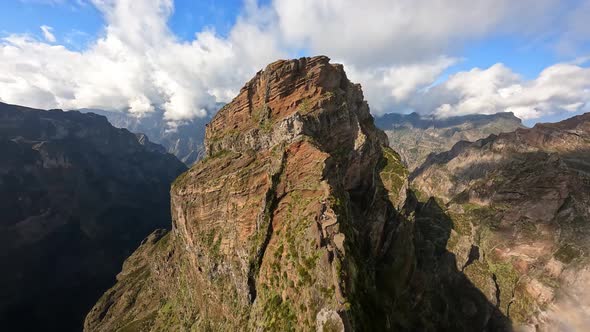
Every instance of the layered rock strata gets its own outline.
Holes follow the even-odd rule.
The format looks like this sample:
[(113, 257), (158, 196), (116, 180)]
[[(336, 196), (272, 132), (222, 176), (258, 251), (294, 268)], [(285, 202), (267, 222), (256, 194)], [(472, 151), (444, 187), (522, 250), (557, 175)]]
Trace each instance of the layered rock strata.
[(455, 266), (454, 257), (444, 248), (450, 232), (450, 224), (436, 202), (419, 203), (411, 193), (406, 197), (408, 174), (398, 154), (388, 148), (386, 135), (375, 127), (360, 86), (349, 82), (341, 65), (330, 64), (328, 58), (320, 57), (273, 62), (246, 84), (235, 99), (220, 110), (207, 127), (205, 144), (208, 156), (175, 180), (171, 190), (173, 226), (171, 233), (155, 233), (127, 260), (115, 286), (106, 292), (87, 317), (84, 330), (92, 331), (239, 330), (263, 331), (424, 330), (468, 330), (508, 326), (502, 316)]

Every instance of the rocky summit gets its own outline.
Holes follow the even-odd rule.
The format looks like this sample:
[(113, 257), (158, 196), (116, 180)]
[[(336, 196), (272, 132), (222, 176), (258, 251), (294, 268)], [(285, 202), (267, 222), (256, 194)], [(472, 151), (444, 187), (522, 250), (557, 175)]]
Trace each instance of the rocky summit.
[(436, 199), (420, 202), (408, 187), (408, 173), (398, 154), (389, 148), (386, 135), (375, 126), (359, 85), (350, 83), (341, 65), (330, 63), (326, 56), (273, 62), (246, 84), (234, 100), (222, 108), (206, 127), (206, 157), (176, 179), (171, 190), (173, 229), (168, 233), (159, 231), (150, 235), (125, 263), (116, 285), (104, 294), (85, 319), (85, 331), (312, 331), (342, 331), (407, 330), (444, 331), (509, 330), (510, 325), (506, 317), (458, 268), (453, 254), (446, 249), (454, 224)]
[(495, 305), (518, 326), (526, 330), (559, 331), (582, 331), (587, 329), (589, 320), (588, 309), (590, 304), (587, 286), (590, 279), (590, 209), (590, 112), (555, 124), (538, 124), (530, 129), (519, 129), (514, 132), (491, 136), (473, 143), (464, 142), (456, 144), (450, 151), (429, 157), (425, 164), (412, 174), (413, 184), (423, 197), (436, 196), (444, 203), (454, 225), (447, 248), (456, 254), (458, 266)]
[(405, 114), (386, 114), (376, 119), (376, 125), (386, 133), (389, 139), (390, 146), (400, 154), (404, 162), (411, 171), (419, 167), (431, 153), (439, 153), (449, 150), (460, 141), (468, 141), (472, 142), (487, 137), (492, 134), (498, 134), (506, 132), (511, 132), (519, 128), (524, 128), (521, 120), (509, 112), (488, 115), (475, 114), (442, 118), (431, 115), (421, 115), (417, 113)]
[(158, 228), (169, 227), (169, 185), (175, 177), (187, 168), (173, 156), (162, 152), (163, 148), (125, 130), (113, 128), (103, 116), (56, 110), (46, 111), (0, 103), (0, 272), (0, 328), (6, 331), (79, 331), (82, 327), (84, 316), (104, 291), (112, 285), (123, 261), (137, 246), (143, 238)]

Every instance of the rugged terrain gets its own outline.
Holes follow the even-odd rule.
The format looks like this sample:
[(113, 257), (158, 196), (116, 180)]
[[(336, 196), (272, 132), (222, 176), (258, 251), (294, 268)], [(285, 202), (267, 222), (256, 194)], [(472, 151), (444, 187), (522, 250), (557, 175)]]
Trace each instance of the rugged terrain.
[(583, 331), (590, 321), (590, 302), (587, 287), (590, 275), (590, 263), (588, 259), (590, 237), (590, 112), (555, 124), (538, 124), (532, 129), (519, 129), (514, 132), (491, 136), (473, 143), (460, 142), (447, 152), (430, 156), (423, 166), (414, 172), (412, 185), (420, 191), (422, 197), (436, 196), (444, 203), (454, 225), (447, 248), (457, 255), (457, 263), (471, 281), (517, 325), (545, 330)]
[(443, 118), (421, 115), (414, 113), (405, 115), (392, 113), (383, 115), (375, 120), (377, 127), (385, 131), (389, 139), (390, 146), (400, 154), (404, 162), (411, 171), (420, 166), (426, 159), (429, 154), (443, 152), (449, 150), (459, 141), (468, 141), (472, 142), (487, 137), (492, 134), (510, 132), (523, 127), (521, 120), (510, 113), (500, 113), (489, 115), (469, 115)]
[(205, 143), (207, 156), (175, 180), (171, 190), (173, 227), (171, 232), (160, 231), (153, 233), (124, 264), (116, 285), (104, 294), (85, 319), (85, 331), (214, 331), (261, 330), (284, 331), (403, 330), (447, 331), (508, 330), (510, 325), (507, 319), (457, 267), (455, 256), (446, 249), (454, 224), (436, 200), (418, 201), (408, 187), (408, 174), (398, 154), (388, 147), (386, 135), (375, 126), (359, 85), (349, 82), (341, 65), (329, 63), (329, 58), (321, 56), (273, 62), (245, 85), (234, 100), (222, 108), (207, 126)]
[(106, 116), (110, 123), (117, 128), (125, 128), (132, 132), (145, 135), (156, 143), (161, 145), (170, 153), (174, 155), (185, 164), (190, 166), (203, 157), (205, 152), (204, 145), (205, 129), (205, 125), (211, 120), (210, 116), (201, 118), (197, 118), (180, 123), (173, 127), (168, 126), (162, 110), (157, 109), (153, 112), (139, 116), (123, 112), (108, 111), (93, 109), (84, 109), (80, 112), (88, 113), (90, 112), (101, 115)]
[(137, 246), (143, 238), (155, 229), (169, 226), (169, 185), (186, 167), (173, 156), (162, 152), (163, 148), (125, 130), (113, 128), (103, 116), (57, 110), (45, 111), (0, 103), (0, 272), (0, 327), (7, 331), (80, 331), (85, 314), (105, 290), (112, 285), (123, 261)]

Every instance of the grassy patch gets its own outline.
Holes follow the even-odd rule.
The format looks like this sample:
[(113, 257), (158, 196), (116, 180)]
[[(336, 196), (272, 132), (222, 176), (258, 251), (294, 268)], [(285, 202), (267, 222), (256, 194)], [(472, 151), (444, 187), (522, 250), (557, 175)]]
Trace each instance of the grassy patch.
[(297, 328), (297, 317), (292, 307), (288, 301), (283, 301), (281, 297), (277, 294), (272, 294), (266, 301), (263, 307), (263, 314), (265, 319), (263, 324), (264, 330), (271, 331), (295, 331)]
[(383, 183), (388, 192), (390, 200), (395, 203), (399, 197), (399, 193), (406, 182), (408, 175), (408, 171), (401, 161), (399, 154), (390, 148), (384, 146), (383, 151), (383, 158), (381, 161), (381, 168), (380, 175)]
[(526, 322), (534, 313), (537, 305), (534, 298), (532, 298), (523, 286), (517, 286), (514, 291), (514, 299), (510, 306), (510, 317), (512, 321), (517, 322)]
[(309, 98), (304, 98), (301, 102), (298, 108), (298, 112), (302, 115), (306, 115), (312, 112), (313, 110), (313, 108)]
[(557, 259), (566, 264), (570, 263), (577, 258), (581, 256), (582, 253), (581, 250), (571, 244), (565, 243), (556, 251), (555, 256)]
[(117, 330), (117, 332), (139, 332), (149, 330), (152, 325), (155, 318), (155, 313), (150, 313), (149, 315), (144, 318), (134, 321)]
[(332, 319), (328, 319), (323, 325), (323, 331), (326, 332), (339, 332), (340, 330), (340, 325), (338, 321)]

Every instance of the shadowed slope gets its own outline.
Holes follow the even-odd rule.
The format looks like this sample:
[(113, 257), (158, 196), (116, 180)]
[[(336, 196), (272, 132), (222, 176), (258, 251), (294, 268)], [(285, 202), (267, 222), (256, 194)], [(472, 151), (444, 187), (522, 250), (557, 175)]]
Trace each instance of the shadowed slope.
[(0, 326), (6, 330), (76, 331), (81, 329), (84, 315), (104, 290), (110, 286), (123, 261), (144, 237), (157, 228), (170, 226), (168, 184), (186, 168), (173, 156), (159, 152), (155, 145), (144, 140), (142, 146), (134, 134), (113, 127), (101, 116), (56, 110), (45, 111), (0, 103), (0, 224), (0, 285)]

